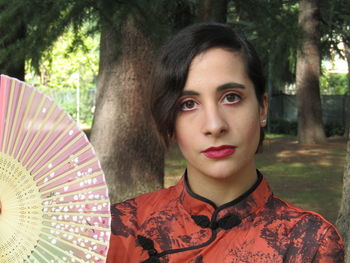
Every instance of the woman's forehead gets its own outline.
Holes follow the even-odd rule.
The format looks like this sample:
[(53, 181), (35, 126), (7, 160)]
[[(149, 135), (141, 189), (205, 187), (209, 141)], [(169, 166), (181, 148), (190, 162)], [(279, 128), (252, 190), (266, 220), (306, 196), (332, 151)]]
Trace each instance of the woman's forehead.
[(196, 89), (203, 86), (215, 86), (216, 88), (229, 83), (234, 83), (237, 85), (245, 86), (249, 84), (250, 87), (251, 82), (246, 72), (246, 69), (244, 61), (240, 53), (225, 49), (219, 48), (212, 48), (198, 55), (192, 60), (185, 85), (183, 90), (189, 90)]

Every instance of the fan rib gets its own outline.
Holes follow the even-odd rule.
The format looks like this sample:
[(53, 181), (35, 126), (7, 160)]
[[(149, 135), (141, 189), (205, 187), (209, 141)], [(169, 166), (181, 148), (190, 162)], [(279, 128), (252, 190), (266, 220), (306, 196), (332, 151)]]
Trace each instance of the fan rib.
[[(80, 169), (82, 169), (96, 162), (98, 160), (95, 158), (93, 158), (88, 161), (80, 166), (78, 170), (76, 166), (74, 169), (70, 170), (67, 171), (60, 175), (55, 178), (54, 178), (39, 186), (41, 190), (42, 189), (44, 188), (48, 185), (71, 174), (72, 174)], [(63, 184), (72, 185), (77, 182), (79, 182), (83, 180), (88, 179), (92, 176), (91, 175), (87, 175), (85, 176), (70, 182), (66, 182), (48, 190), (43, 191), (42, 193), (46, 193), (46, 192), (61, 188)], [(99, 175), (103, 173), (99, 171), (95, 173), (92, 173), (98, 175)], [(47, 175), (48, 173), (44, 174)], [(56, 169), (54, 170), (55, 172), (56, 170)], [(50, 171), (51, 173), (52, 171), (52, 170)]]
[[(45, 153), (42, 154), (39, 159), (37, 159), (35, 163), (30, 167), (33, 168), (29, 171), (32, 173), (34, 169), (47, 155), (61, 140), (63, 136), (64, 137), (68, 131), (69, 130), (70, 130), (74, 127), (74, 123), (72, 121), (66, 128), (55, 140), (46, 150)], [(40, 172), (41, 168), (38, 172), (36, 173)], [(43, 168), (44, 166), (40, 167)], [(30, 169), (29, 167), (28, 169)]]
[(56, 216), (65, 215), (78, 216), (95, 217), (108, 217), (108, 213), (102, 214), (104, 213), (89, 213), (73, 212), (48, 212), (50, 211), (46, 212), (49, 215), (58, 215)]
[[(95, 191), (102, 190), (106, 189), (103, 185), (92, 188), (85, 189), (83, 190), (79, 190), (71, 192), (64, 194), (60, 194), (59, 198), (60, 197), (65, 197), (73, 194), (74, 193), (91, 193)], [(48, 201), (53, 199), (57, 199), (59, 197), (52, 192), (50, 192), (50, 195), (41, 199), (44, 201)]]
[[(47, 159), (47, 163), (51, 163), (55, 160), (58, 159), (59, 156), (75, 143), (84, 136), (82, 135), (84, 134), (80, 134), (73, 139), (73, 140), (68, 143), (55, 154), (55, 156), (52, 156), (48, 161)], [(33, 172), (33, 176), (36, 177), (42, 170), (46, 168), (46, 166), (42, 166), (35, 172)], [(65, 162), (62, 162), (61, 165), (62, 166), (66, 164)], [(40, 180), (40, 178), (44, 175), (37, 179)], [(56, 168), (55, 170), (57, 170)], [(57, 158), (54, 158), (55, 157)]]
[[(68, 232), (58, 229), (57, 228), (45, 225), (45, 226), (42, 227), (45, 228), (49, 230), (52, 230), (57, 231), (61, 233), (66, 233), (75, 237), (75, 238), (82, 239), (87, 240), (85, 241), (93, 242), (102, 246), (105, 246), (108, 241), (108, 240), (101, 241), (97, 239), (92, 238), (88, 236), (83, 235), (80, 233), (81, 234), (77, 234), (73, 232)], [(66, 242), (71, 244), (72, 243), (68, 241), (59, 236), (55, 236), (55, 239), (58, 239), (66, 241)], [(104, 229), (104, 231), (107, 231), (107, 229)]]
[(36, 158), (36, 156), (38, 152), (43, 146), (51, 136), (54, 131), (56, 131), (58, 126), (61, 122), (65, 116), (64, 114), (61, 114), (54, 124), (53, 126), (43, 139), (42, 139), (40, 143), (27, 162), (27, 164), (30, 164), (32, 161), (35, 156)]
[[(81, 251), (85, 251), (85, 253), (94, 254), (94, 256), (99, 258), (101, 259), (105, 259), (105, 257), (91, 250), (89, 250), (83, 247), (80, 247), (64, 239), (59, 236), (55, 236), (55, 239), (72, 247), (80, 250)], [(70, 232), (69, 234), (78, 238), (89, 240), (91, 242), (102, 245), (102, 246), (106, 246), (107, 245), (105, 244), (109, 242), (102, 242), (101, 241), (86, 237), (86, 236), (83, 237)], [(49, 229), (47, 230), (54, 229), (55, 231), (64, 232), (58, 229), (45, 226), (43, 227)], [(40, 238), (41, 240), (45, 240), (48, 244), (49, 242), (44, 239)], [(59, 248), (56, 248), (62, 251), (64, 251)], [(67, 254), (66, 251), (65, 254)], [(80, 259), (82, 258), (77, 258)]]
[(4, 121), (5, 112), (7, 104), (6, 97), (6, 84), (7, 76), (3, 75), (0, 75), (0, 151), (4, 150), (3, 149), (3, 135), (5, 127), (5, 119)]
[[(6, 224), (7, 228), (6, 229), (17, 229), (19, 232), (21, 236), (20, 242), (15, 245), (18, 247), (20, 247), (24, 250), (21, 250), (21, 251), (29, 254), (29, 253), (34, 246), (34, 244), (37, 244), (37, 239), (35, 239), (35, 236), (37, 235), (29, 234), (27, 230), (26, 232), (27, 229), (22, 226), (19, 221), (21, 220), (8, 222), (8, 219)], [(9, 235), (5, 233), (5, 228), (1, 230), (1, 232), (3, 236)], [(17, 227), (19, 224), (19, 228)], [(14, 235), (15, 233), (11, 234)], [(38, 223), (36, 222), (35, 222), (36, 224)], [(17, 239), (17, 234), (16, 237)]]
[(92, 200), (88, 200), (88, 202), (84, 201), (69, 202), (65, 203), (57, 203), (44, 205), (42, 206), (48, 208), (51, 207), (55, 207), (61, 205), (69, 206), (72, 205), (79, 205), (94, 204), (107, 203), (106, 200), (96, 199)]
[[(40, 241), (47, 244), (50, 247), (61, 252), (62, 253), (68, 256), (68, 257), (72, 257), (73, 256), (66, 251), (60, 248), (56, 246), (53, 246), (50, 242), (46, 240), (41, 237), (39, 237)], [(42, 243), (38, 242), (38, 247), (39, 247), (56, 260), (58, 260), (58, 262), (65, 262), (59, 258), (44, 246), (40, 244)], [(80, 258), (74, 257), (74, 258), (80, 260), (78, 261), (82, 262)], [(56, 261), (54, 262), (56, 263)]]
[[(45, 258), (39, 251), (35, 250), (30, 255), (28, 259), (31, 262), (37, 263), (38, 262), (45, 262)], [(38, 258), (39, 256), (40, 260)], [(39, 254), (37, 255), (34, 254)]]
[[(24, 140), (21, 144), (19, 151), (17, 155), (19, 161), (23, 160), (22, 159), (21, 157), (22, 151), (24, 147), (27, 143), (28, 138), (31, 133), (32, 128), (32, 124), (35, 122), (33, 121), (39, 119), (37, 118), (40, 112), (40, 110), (44, 103), (46, 98), (43, 96), (41, 99), (41, 100), (38, 107), (37, 108), (35, 113), (34, 116), (29, 123), (28, 128), (25, 134)], [(32, 101), (31, 100), (29, 106), (27, 105), (28, 109), (29, 108), (33, 105), (30, 105), (34, 102)]]
[[(38, 250), (34, 250), (31, 255), (31, 257), (35, 258), (37, 261), (33, 261), (36, 263), (37, 262), (41, 263), (39, 262), (44, 262), (46, 261), (45, 256), (41, 254)], [(38, 261), (37, 256), (40, 256), (38, 257), (42, 259), (40, 261), (39, 259)], [(35, 255), (36, 254), (37, 254), (39, 255)]]
[(28, 162), (25, 161), (27, 156), (30, 152), (33, 146), (37, 140), (39, 136), (40, 135), (43, 128), (47, 123), (49, 118), (50, 118), (52, 113), (55, 108), (55, 104), (51, 104), (48, 112), (46, 115), (44, 120), (40, 122), (40, 125), (36, 132), (35, 136), (34, 137), (31, 141), (22, 157), (24, 167), (25, 166), (27, 166)]
[[(83, 227), (87, 229), (103, 231), (109, 232), (109, 228), (94, 226), (95, 225), (91, 225), (87, 224), (89, 225), (84, 225)], [(54, 222), (58, 224), (67, 224), (67, 221), (59, 220), (54, 220), (46, 219), (45, 216), (43, 222), (52, 223)], [(73, 222), (69, 222), (69, 225), (77, 227), (82, 227), (82, 225)], [(82, 217), (84, 217), (83, 215)]]
[[(59, 176), (58, 176), (54, 179), (53, 179), (48, 182), (44, 183), (41, 185), (39, 186), (42, 188), (50, 183), (51, 183), (66, 176), (66, 175), (71, 174), (78, 171), (80, 169), (84, 168), (93, 163), (98, 161), (96, 157), (94, 157), (89, 160), (83, 163), (78, 167), (74, 166), (74, 168), (69, 170), (68, 170)], [(50, 173), (55, 172), (61, 168), (65, 165), (69, 165), (70, 163), (70, 161), (65, 160), (62, 162), (53, 169), (50, 170), (45, 173), (39, 178), (37, 180), (39, 183), (42, 179), (42, 178), (46, 176)], [(71, 159), (74, 159), (84, 153), (90, 150), (91, 150), (90, 145), (86, 145), (84, 148), (74, 154), (71, 155)], [(53, 161), (55, 160), (51, 160), (49, 161)]]
[[(24, 120), (26, 120), (30, 111), (30, 107), (26, 107), (25, 112), (20, 124), (19, 132), (17, 135), (14, 147), (12, 148), (14, 149), (13, 151), (14, 155), (16, 150), (19, 142), (19, 140), (24, 132), (24, 128), (25, 122)], [(35, 94), (34, 89), (30, 89), (31, 91), (30, 97), (28, 101), (29, 105), (31, 105)], [(18, 151), (16, 156), (13, 155), (13, 156), (17, 161), (19, 158), (19, 151)], [(22, 106), (23, 102), (23, 100), (21, 103)]]
[[(17, 126), (18, 117), (20, 110), (21, 107), (16, 107), (15, 118), (14, 116), (13, 124), (14, 122), (13, 126), (14, 128), (16, 124)], [(21, 83), (20, 94), (18, 101), (22, 101), (24, 93), (24, 88), (22, 87), (26, 84), (22, 83)], [(14, 138), (14, 133), (12, 133), (10, 134), (9, 147), (13, 146), (12, 144), (13, 136)], [(12, 156), (14, 147), (13, 147), (11, 152), (11, 148), (8, 150), (10, 150), (8, 154), (11, 156)], [(18, 102), (17, 105), (20, 105)]]
[(10, 95), (9, 99), (8, 103), (9, 102), (8, 110), (7, 111), (5, 121), (6, 119), (7, 125), (5, 126), (4, 141), (4, 148), (3, 152), (6, 153), (7, 153), (8, 147), (9, 146), (7, 140), (8, 135), (10, 127), (11, 129), (12, 127), (10, 124), (9, 126), (10, 122), (11, 112), (13, 103), (13, 99), (15, 87), (15, 82), (13, 81), (11, 81)]

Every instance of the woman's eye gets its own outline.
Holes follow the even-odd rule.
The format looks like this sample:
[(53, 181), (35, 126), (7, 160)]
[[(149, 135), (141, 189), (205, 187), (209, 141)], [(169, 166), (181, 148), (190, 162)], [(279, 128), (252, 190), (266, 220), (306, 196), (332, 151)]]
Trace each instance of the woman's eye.
[(188, 111), (192, 110), (196, 108), (197, 104), (194, 100), (186, 100), (188, 101), (183, 101), (185, 102), (181, 103), (180, 108), (182, 111)]
[(235, 93), (230, 93), (226, 95), (225, 94), (223, 101), (226, 104), (233, 104), (237, 103), (241, 101), (241, 96)]

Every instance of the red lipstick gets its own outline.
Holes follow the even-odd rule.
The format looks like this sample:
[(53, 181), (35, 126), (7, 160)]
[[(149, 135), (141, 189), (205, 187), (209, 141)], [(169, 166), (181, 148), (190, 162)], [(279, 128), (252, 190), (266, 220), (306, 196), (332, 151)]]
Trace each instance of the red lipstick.
[(215, 147), (211, 147), (202, 152), (208, 158), (214, 159), (218, 159), (227, 157), (231, 155), (235, 152), (236, 148), (236, 146), (228, 145), (221, 145), (223, 146)]

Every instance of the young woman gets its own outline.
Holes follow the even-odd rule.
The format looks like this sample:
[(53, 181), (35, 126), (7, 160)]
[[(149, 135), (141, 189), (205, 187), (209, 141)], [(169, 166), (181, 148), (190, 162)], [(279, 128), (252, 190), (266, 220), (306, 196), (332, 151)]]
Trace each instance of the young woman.
[(193, 25), (182, 30), (163, 47), (155, 67), (153, 94), (151, 104), (154, 120), (166, 146), (171, 141), (176, 141), (187, 163), (187, 169), (178, 185), (151, 193), (112, 206), (112, 233), (109, 253), (107, 262), (125, 263), (130, 262), (177, 262), (207, 263), (226, 262), (301, 262), (343, 262), (344, 251), (341, 239), (335, 228), (318, 214), (302, 210), (273, 195), (265, 178), (256, 168), (254, 157), (263, 140), (263, 128), (266, 124), (268, 106), (264, 79), (259, 59), (254, 49), (248, 41), (227, 25), (211, 23)]

